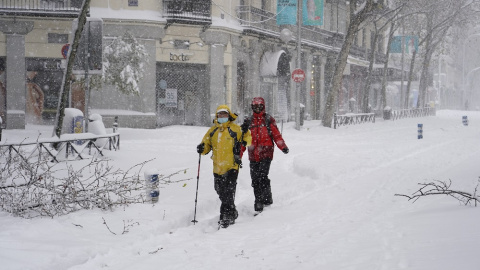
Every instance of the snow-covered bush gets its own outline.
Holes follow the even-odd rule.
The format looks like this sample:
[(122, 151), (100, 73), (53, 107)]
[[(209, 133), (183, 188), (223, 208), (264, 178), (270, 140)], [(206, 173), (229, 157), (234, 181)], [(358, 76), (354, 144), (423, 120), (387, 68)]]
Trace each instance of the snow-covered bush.
[(104, 53), (104, 69), (103, 82), (115, 86), (120, 91), (127, 94), (138, 94), (140, 90), (139, 89), (138, 82), (143, 78), (144, 70), (145, 72), (144, 63), (149, 59), (144, 45), (140, 44), (136, 38), (130, 32), (126, 32), (123, 36), (115, 38), (110, 43), (105, 46)]

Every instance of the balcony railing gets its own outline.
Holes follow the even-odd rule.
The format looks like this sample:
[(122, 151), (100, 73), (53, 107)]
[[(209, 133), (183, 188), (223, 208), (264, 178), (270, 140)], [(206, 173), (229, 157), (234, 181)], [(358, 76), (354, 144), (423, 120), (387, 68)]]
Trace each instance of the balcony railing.
[(64, 17), (77, 17), (83, 3), (83, 0), (0, 0), (0, 14), (3, 15), (26, 16), (41, 16)]
[(163, 0), (163, 17), (167, 19), (167, 24), (177, 23), (192, 24), (209, 25), (212, 23), (211, 12), (211, 0)]
[[(255, 32), (256, 34), (263, 35), (277, 36), (283, 28), (287, 28), (296, 33), (297, 26), (287, 25), (277, 25), (275, 14), (261, 9), (246, 5), (247, 6), (239, 6), (236, 8), (237, 16), (240, 20), (240, 23), (245, 27), (247, 31)], [(341, 46), (340, 39), (344, 39), (341, 35), (312, 26), (302, 26), (302, 40), (311, 46), (327, 46), (331, 47), (336, 46)]]

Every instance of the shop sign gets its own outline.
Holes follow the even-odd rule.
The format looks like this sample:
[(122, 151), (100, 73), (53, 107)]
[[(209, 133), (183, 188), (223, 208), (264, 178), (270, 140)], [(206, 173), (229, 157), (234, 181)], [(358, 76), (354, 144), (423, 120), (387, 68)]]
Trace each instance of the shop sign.
[(170, 60), (173, 61), (180, 61), (182, 62), (189, 61), (191, 56), (193, 56), (193, 54), (179, 53), (181, 54), (174, 53), (170, 53)]
[(165, 107), (171, 107), (176, 108), (177, 106), (177, 89), (176, 89), (169, 88), (165, 90)]

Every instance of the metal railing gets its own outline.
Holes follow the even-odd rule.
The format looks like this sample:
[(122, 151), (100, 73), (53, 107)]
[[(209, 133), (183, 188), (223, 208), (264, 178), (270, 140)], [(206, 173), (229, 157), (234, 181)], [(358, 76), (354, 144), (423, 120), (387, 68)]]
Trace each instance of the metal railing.
[(391, 111), (391, 115), (390, 119), (392, 120), (396, 120), (404, 118), (422, 117), (429, 116), (436, 116), (436, 110), (437, 109), (428, 107), (429, 108), (413, 109), (393, 110)]
[(78, 14), (81, 9), (84, 0), (0, 0), (0, 14), (4, 15), (27, 16), (50, 16), (69, 17), (78, 16)]
[[(69, 159), (71, 157), (75, 159), (82, 159), (86, 158), (86, 155), (92, 155), (92, 150), (103, 157), (103, 149), (114, 150), (120, 150), (120, 134), (116, 133), (104, 135), (83, 134), (79, 135), (69, 134), (69, 139), (40, 139), (34, 142), (29, 142), (13, 143), (9, 144), (5, 143), (0, 145), (0, 156), (7, 158), (11, 160), (15, 154), (26, 161), (28, 161), (35, 157), (39, 162), (42, 157), (51, 158), (51, 161), (59, 162), (59, 160)], [(97, 145), (97, 140), (100, 142), (103, 138), (106, 142), (102, 142), (101, 145)], [(57, 144), (56, 150), (52, 145)]]
[(352, 125), (371, 122), (371, 123), (375, 123), (375, 114), (373, 113), (353, 114), (337, 115), (335, 112), (334, 115), (334, 120), (333, 118), (334, 124), (334, 129), (335, 129), (340, 126)]
[(167, 23), (180, 22), (190, 24), (211, 24), (212, 20), (211, 15), (211, 0), (163, 0), (163, 17), (167, 19)]

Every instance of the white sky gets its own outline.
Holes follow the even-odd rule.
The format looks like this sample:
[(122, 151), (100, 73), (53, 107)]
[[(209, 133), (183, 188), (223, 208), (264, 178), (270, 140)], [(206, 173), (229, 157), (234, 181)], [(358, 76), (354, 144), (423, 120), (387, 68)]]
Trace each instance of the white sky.
[[(166, 174), (185, 169), (191, 180), (162, 187), (158, 204), (142, 204), (107, 212), (98, 210), (80, 211), (66, 216), (51, 218), (21, 219), (0, 211), (0, 261), (3, 269), (63, 269), (264, 269), (401, 269), (470, 270), (479, 269), (480, 234), (477, 226), (480, 222), (480, 208), (461, 205), (457, 200), (443, 196), (431, 196), (412, 203), (394, 193), (411, 194), (420, 187), (416, 183), (434, 180), (453, 181), (453, 189), (473, 192), (480, 175), (480, 112), (438, 111), (436, 117), (413, 118), (391, 121), (377, 119), (376, 123), (342, 127), (336, 130), (321, 127), (318, 121), (307, 121), (301, 131), (295, 131), (293, 122), (283, 125), (283, 134), (291, 153), (286, 155), (277, 149), (270, 173), (274, 204), (258, 216), (253, 217), (253, 195), (246, 156), (238, 180), (236, 199), (239, 216), (236, 225), (217, 231), (220, 203), (213, 187), (212, 162), (204, 155), (201, 160), (197, 213), (198, 224), (193, 225), (198, 157), (196, 148), (208, 127), (174, 126), (150, 130), (119, 128), (121, 136), (121, 150), (116, 152), (104, 151), (114, 166), (127, 169), (142, 161), (154, 158), (143, 170), (157, 170)], [(39, 129), (45, 137), (51, 136), (53, 127), (27, 126), (27, 130), (4, 130), (3, 139), (38, 136)], [(417, 140), (417, 123), (423, 123), (424, 139)], [(128, 234), (122, 234), (124, 223), (133, 225)], [(469, 126), (462, 126), (462, 115), (469, 115)], [(102, 218), (107, 222), (114, 235), (107, 230)], [(80, 161), (69, 163), (80, 167)]]

